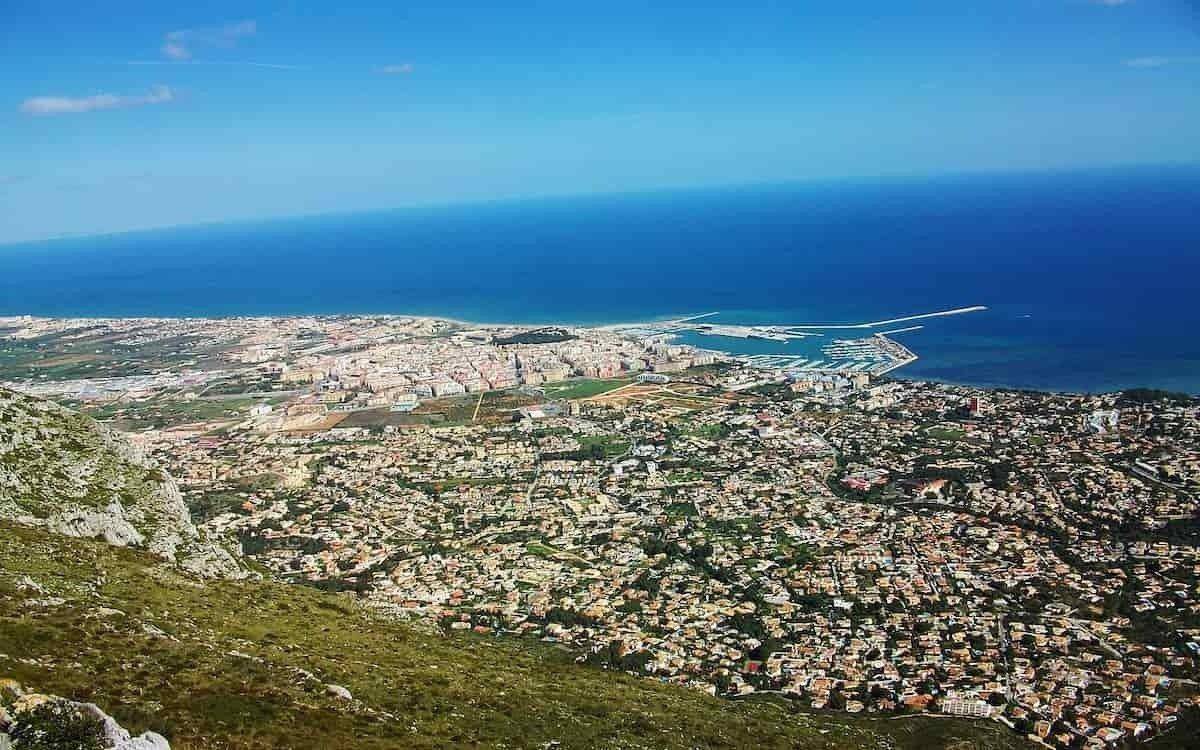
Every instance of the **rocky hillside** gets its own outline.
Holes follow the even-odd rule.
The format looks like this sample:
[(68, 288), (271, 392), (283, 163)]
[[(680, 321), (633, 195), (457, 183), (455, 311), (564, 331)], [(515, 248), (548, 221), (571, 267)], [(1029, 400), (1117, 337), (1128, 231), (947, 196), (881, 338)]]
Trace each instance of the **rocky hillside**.
[(238, 576), (240, 568), (234, 558), (219, 545), (201, 539), (175, 483), (118, 434), (92, 420), (46, 400), (0, 389), (0, 518), (70, 536), (103, 539), (112, 545), (139, 547), (203, 576)]

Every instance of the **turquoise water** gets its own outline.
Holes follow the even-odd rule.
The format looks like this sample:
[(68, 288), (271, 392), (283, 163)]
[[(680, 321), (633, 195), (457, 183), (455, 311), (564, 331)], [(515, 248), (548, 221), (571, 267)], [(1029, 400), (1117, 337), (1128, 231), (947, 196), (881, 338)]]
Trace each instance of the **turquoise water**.
[[(989, 311), (926, 321), (924, 330), (896, 336), (921, 357), (901, 375), (973, 384), (1083, 391), (1145, 386), (1200, 392), (1200, 170), (1178, 168), (813, 184), (518, 202), (198, 227), (0, 247), (0, 314), (164, 316), (330, 313), (414, 313), (496, 322), (612, 323), (722, 311), (713, 321), (768, 324), (864, 321), (980, 304)], [(734, 340), (742, 352), (776, 344)]]

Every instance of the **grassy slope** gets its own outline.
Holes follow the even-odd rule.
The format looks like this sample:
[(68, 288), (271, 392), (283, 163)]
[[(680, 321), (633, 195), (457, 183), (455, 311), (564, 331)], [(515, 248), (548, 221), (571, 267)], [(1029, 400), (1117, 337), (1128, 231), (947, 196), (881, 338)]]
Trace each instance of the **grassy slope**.
[[(581, 667), (554, 649), (515, 640), (438, 636), (368, 613), (345, 597), (273, 582), (198, 583), (164, 569), (143, 554), (0, 523), (0, 676), (12, 676), (39, 690), (98, 703), (133, 730), (155, 729), (170, 738), (176, 750), (243, 748), (398, 748), (539, 747), (558, 739), (564, 748), (786, 748), (927, 747), (933, 725), (940, 745), (961, 748), (1018, 748), (1020, 740), (996, 727), (952, 721), (876, 721), (792, 715), (777, 705), (720, 701), (692, 691)], [(324, 682), (348, 686), (356, 700), (347, 704), (325, 694)], [(19, 582), (26, 574), (47, 590), (44, 595), (21, 589)], [(68, 600), (58, 605), (30, 601), (54, 596)], [(99, 612), (100, 606), (124, 611), (124, 615)], [(296, 669), (314, 672), (315, 680), (304, 677)], [(146, 631), (151, 624), (166, 636)]]

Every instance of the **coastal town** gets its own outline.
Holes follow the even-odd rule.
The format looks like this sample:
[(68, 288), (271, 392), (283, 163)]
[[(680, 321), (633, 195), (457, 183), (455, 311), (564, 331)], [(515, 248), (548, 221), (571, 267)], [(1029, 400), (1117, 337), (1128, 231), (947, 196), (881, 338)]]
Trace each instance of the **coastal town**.
[(587, 663), (728, 696), (777, 695), (806, 711), (949, 715), (1001, 722), (1037, 743), (1058, 748), (1118, 748), (1192, 726), (1200, 701), (1200, 402), (1154, 390), (1092, 395), (1003, 391), (893, 379), (891, 364), (916, 356), (888, 337), (837, 343), (838, 354), (862, 356), (870, 367), (791, 368), (679, 344), (669, 333), (606, 328), (499, 326), (390, 315), (208, 319), (0, 319), (0, 385), (77, 407), (123, 431), (179, 483), (197, 524), (239, 548), (264, 574), (322, 589), (352, 592), (380, 610), (468, 637), (526, 637), (559, 644)]

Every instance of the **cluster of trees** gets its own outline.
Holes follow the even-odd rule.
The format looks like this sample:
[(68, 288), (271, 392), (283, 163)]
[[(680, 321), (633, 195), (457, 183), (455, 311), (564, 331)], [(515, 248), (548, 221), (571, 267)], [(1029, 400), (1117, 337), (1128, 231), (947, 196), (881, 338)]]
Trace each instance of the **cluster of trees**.
[(696, 544), (685, 550), (676, 540), (667, 541), (661, 534), (650, 534), (642, 539), (642, 550), (650, 558), (664, 553), (669, 559), (682, 559), (697, 568), (707, 577), (726, 583), (730, 583), (730, 576), (726, 571), (712, 562), (710, 558), (713, 551), (712, 545), (708, 541)]
[(543, 619), (547, 623), (556, 623), (568, 628), (577, 626), (590, 627), (594, 627), (599, 623), (596, 619), (579, 612), (561, 607), (556, 606), (547, 611)]
[(1185, 393), (1149, 388), (1135, 388), (1122, 391), (1117, 405), (1126, 406), (1150, 404), (1162, 401), (1178, 405), (1186, 405), (1194, 402), (1195, 398)]
[(652, 659), (651, 654), (644, 650), (628, 650), (620, 640), (613, 640), (606, 646), (602, 646), (594, 650), (585, 657), (584, 663), (602, 668), (617, 669), (628, 672), (641, 673), (645, 671)]
[(497, 345), (528, 344), (543, 344), (563, 342), (579, 338), (561, 328), (543, 328), (535, 330), (528, 331), (505, 337), (495, 337), (492, 342)]

